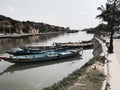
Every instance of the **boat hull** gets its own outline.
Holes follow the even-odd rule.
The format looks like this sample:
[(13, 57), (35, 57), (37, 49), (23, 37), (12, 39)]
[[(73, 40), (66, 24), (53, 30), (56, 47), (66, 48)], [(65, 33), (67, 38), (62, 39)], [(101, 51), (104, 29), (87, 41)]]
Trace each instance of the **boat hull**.
[[(27, 56), (23, 55), (24, 56), (9, 57), (8, 58), (6, 57), (0, 57), (2, 59), (9, 62), (16, 63), (31, 63), (42, 62), (55, 60), (59, 60), (72, 57), (79, 54), (80, 50), (73, 51), (69, 50), (71, 51), (63, 52), (58, 52), (51, 54), (42, 54), (28, 55)], [(42, 55), (44, 56), (41, 56)]]
[(93, 48), (93, 43), (86, 43), (74, 42), (70, 42), (66, 43), (54, 43), (56, 47), (61, 47), (70, 49), (71, 48), (79, 48), (88, 49)]

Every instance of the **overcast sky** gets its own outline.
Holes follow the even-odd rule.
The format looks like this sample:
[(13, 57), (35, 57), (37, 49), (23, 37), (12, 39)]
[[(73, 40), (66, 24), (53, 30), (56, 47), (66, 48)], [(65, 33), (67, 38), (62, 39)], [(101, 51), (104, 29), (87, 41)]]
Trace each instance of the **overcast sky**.
[(99, 7), (101, 5), (106, 5), (104, 4), (108, 1), (106, 0), (0, 0), (0, 14), (10, 17), (17, 20), (24, 21), (29, 20), (38, 22), (42, 22), (54, 25), (57, 25), (65, 27), (70, 27), (72, 29), (81, 29), (86, 28), (93, 27), (99, 24), (100, 22), (100, 20), (94, 18), (101, 12), (97, 11), (97, 7)]

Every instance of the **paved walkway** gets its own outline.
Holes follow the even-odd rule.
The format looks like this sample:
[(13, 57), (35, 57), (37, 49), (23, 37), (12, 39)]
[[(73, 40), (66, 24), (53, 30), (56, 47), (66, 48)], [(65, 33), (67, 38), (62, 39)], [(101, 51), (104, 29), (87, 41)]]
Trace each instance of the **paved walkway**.
[(114, 49), (114, 53), (112, 54), (108, 54), (108, 60), (110, 60), (109, 64), (108, 62), (109, 73), (110, 77), (109, 78), (111, 89), (112, 90), (120, 90), (120, 39), (114, 39), (113, 43)]
[[(108, 76), (109, 74), (108, 78), (110, 85), (110, 90), (120, 90), (120, 39), (114, 39), (113, 41), (114, 53), (110, 54), (107, 53), (107, 49), (105, 45), (102, 41), (99, 40), (103, 47), (103, 53), (102, 54), (106, 56), (107, 60), (109, 60), (108, 67), (108, 74), (109, 72)], [(106, 41), (107, 42), (110, 40), (108, 38), (104, 38)]]
[[(102, 55), (105, 55), (107, 59), (109, 62), (107, 66), (106, 65), (107, 69), (106, 67), (105, 71), (106, 69), (105, 74), (110, 73), (108, 75), (108, 79), (110, 86), (110, 90), (120, 90), (120, 39), (114, 39), (113, 41), (114, 53), (110, 54), (107, 53), (107, 48), (105, 44), (106, 43), (104, 43), (100, 40), (98, 38), (99, 41), (102, 45), (103, 51)], [(107, 42), (110, 40), (108, 38), (104, 38), (106, 41)], [(107, 71), (108, 69), (108, 73)]]

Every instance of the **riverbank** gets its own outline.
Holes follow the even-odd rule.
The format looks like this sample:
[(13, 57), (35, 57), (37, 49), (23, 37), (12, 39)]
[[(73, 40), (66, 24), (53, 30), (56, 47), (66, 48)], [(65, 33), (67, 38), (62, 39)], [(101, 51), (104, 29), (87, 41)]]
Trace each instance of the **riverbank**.
[(104, 62), (105, 58), (102, 56), (96, 56), (91, 59), (83, 66), (79, 69), (75, 71), (71, 74), (70, 74), (61, 81), (49, 87), (42, 89), (45, 90), (80, 90), (78, 89), (85, 90), (101, 90), (102, 84), (105, 79), (104, 70), (103, 65), (104, 67)]
[(63, 32), (46, 32), (44, 33), (33, 33), (35, 34), (29, 33), (18, 34), (16, 33), (12, 34), (8, 34), (4, 35), (5, 34), (0, 34), (0, 39), (9, 38), (18, 38), (31, 36), (35, 36), (44, 35), (52, 34), (56, 34), (65, 33)]

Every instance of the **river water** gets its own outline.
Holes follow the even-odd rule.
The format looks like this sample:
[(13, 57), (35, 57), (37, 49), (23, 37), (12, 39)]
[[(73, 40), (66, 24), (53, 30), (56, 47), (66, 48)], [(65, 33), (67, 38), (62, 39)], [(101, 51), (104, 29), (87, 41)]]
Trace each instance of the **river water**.
[[(0, 60), (0, 90), (42, 90), (42, 88), (49, 86), (61, 80), (69, 74), (73, 72), (75, 70), (79, 68), (83, 65), (93, 56), (92, 53), (92, 49), (90, 50), (84, 50), (82, 54), (82, 52), (79, 53), (83, 55), (81, 56), (79, 55), (71, 58), (57, 61), (47, 62), (35, 64), (31, 64), (19, 65), (7, 62), (2, 60), (1, 62)], [(23, 45), (52, 45), (54, 41), (55, 42), (76, 42), (84, 40), (88, 40), (92, 39), (93, 35), (91, 34), (87, 34), (84, 32), (79, 32), (79, 33), (61, 34), (60, 35), (56, 34), (47, 35), (35, 36), (28, 37), (24, 38), (12, 39), (6, 39), (0, 40), (0, 54), (1, 54), (6, 51), (13, 49), (11, 48), (16, 48)]]

